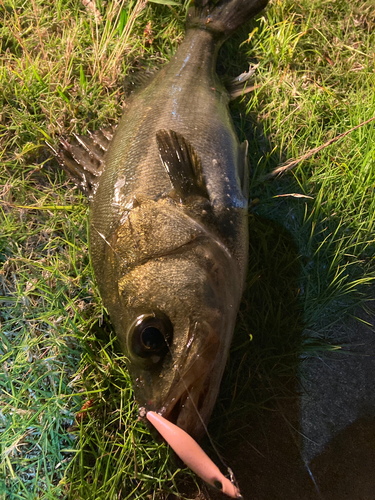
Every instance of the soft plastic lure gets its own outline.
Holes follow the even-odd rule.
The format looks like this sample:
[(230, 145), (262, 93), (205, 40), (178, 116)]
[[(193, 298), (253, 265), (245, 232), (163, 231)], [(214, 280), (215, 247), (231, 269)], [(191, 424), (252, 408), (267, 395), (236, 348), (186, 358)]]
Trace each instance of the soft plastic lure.
[(240, 499), (242, 498), (239, 489), (227, 478), (221, 473), (219, 469), (212, 461), (192, 437), (183, 430), (157, 413), (152, 411), (148, 411), (146, 416), (149, 421), (158, 431), (184, 463), (206, 482), (230, 497)]

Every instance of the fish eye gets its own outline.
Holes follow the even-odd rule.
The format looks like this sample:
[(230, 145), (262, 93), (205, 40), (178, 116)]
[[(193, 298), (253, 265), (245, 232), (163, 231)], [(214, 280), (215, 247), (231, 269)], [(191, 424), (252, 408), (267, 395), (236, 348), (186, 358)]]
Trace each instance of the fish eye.
[(140, 358), (149, 358), (154, 357), (156, 361), (167, 354), (173, 335), (173, 327), (168, 317), (161, 313), (156, 314), (158, 315), (152, 316), (144, 315), (138, 318), (135, 324), (132, 335), (132, 344), (133, 350)]

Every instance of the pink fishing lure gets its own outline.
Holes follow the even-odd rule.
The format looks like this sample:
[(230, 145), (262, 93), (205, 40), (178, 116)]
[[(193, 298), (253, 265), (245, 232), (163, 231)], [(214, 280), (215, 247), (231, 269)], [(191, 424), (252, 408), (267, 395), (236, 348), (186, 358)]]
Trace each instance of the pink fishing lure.
[(229, 479), (225, 477), (193, 438), (183, 430), (160, 415), (152, 411), (148, 411), (146, 416), (150, 423), (154, 426), (184, 463), (200, 477), (209, 484), (220, 490), (227, 495), (233, 498), (242, 498), (239, 490)]

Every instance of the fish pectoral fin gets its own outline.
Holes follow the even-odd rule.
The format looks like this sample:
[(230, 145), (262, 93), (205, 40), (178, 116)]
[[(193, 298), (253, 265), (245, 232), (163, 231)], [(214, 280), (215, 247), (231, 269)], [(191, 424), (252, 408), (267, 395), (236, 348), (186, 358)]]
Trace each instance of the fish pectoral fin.
[(257, 67), (258, 68), (259, 64), (249, 67), (249, 71), (243, 73), (237, 77), (233, 79), (226, 85), (229, 95), (231, 101), (248, 93), (259, 87), (259, 85), (253, 85), (250, 81), (256, 72)]
[(156, 139), (162, 164), (168, 174), (173, 187), (182, 201), (190, 196), (200, 196), (209, 199), (206, 184), (204, 179), (201, 160), (192, 145), (180, 134), (171, 130), (159, 130), (156, 134)]
[[(94, 147), (99, 147), (102, 151), (106, 152), (113, 138), (115, 130), (118, 125), (112, 125), (114, 126), (109, 126), (105, 128), (100, 129), (94, 132), (88, 131), (91, 140)], [(88, 139), (84, 136), (81, 137)]]
[(75, 183), (89, 198), (95, 193), (99, 178), (104, 168), (103, 158), (113, 137), (114, 128), (107, 128), (91, 133), (89, 131), (89, 136), (83, 136), (75, 134), (71, 141), (60, 139), (60, 144), (57, 150), (51, 145), (47, 143), (51, 150), (63, 169), (72, 179)]
[(248, 153), (248, 147), (249, 145), (247, 140), (243, 141), (240, 146), (239, 169), (239, 177), (240, 175), (242, 194), (247, 201), (249, 197), (249, 176)]

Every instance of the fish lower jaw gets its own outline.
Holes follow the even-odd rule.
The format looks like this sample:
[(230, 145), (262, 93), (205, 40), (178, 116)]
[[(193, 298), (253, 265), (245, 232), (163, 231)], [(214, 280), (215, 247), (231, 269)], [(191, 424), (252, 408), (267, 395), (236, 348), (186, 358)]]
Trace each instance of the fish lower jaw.
[(175, 424), (196, 439), (200, 439), (204, 434), (206, 425), (211, 411), (207, 412), (207, 408), (205, 408), (205, 404), (208, 388), (203, 387), (198, 391), (196, 387), (186, 388), (186, 389), (179, 397), (171, 399), (168, 405), (163, 407), (160, 412), (165, 418)]

